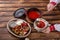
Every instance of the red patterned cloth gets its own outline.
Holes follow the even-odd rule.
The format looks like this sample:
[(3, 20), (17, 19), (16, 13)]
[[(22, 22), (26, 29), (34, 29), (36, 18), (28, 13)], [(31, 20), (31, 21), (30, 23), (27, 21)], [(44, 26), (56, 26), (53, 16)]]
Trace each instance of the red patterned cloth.
[(50, 27), (50, 31), (54, 31), (55, 29), (54, 25), (51, 25)]
[(49, 2), (55, 6), (57, 4), (54, 2)]

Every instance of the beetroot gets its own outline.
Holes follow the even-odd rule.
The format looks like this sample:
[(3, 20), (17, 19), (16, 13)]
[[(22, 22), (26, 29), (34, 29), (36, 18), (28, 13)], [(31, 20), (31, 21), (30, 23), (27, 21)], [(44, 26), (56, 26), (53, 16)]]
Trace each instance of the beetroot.
[(25, 26), (29, 25), (28, 24), (24, 22), (20, 25)]

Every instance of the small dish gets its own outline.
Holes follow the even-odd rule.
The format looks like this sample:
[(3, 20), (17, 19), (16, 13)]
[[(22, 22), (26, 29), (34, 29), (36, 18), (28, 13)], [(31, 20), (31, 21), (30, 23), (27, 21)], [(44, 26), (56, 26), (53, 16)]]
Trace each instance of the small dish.
[(50, 25), (45, 19), (41, 18), (37, 18), (34, 22), (34, 29), (35, 29), (39, 32), (40, 32), (46, 28)]
[(17, 9), (14, 13), (15, 14), (13, 14), (15, 18), (19, 18), (23, 16), (25, 16), (26, 10), (23, 8), (19, 8), (21, 9)]

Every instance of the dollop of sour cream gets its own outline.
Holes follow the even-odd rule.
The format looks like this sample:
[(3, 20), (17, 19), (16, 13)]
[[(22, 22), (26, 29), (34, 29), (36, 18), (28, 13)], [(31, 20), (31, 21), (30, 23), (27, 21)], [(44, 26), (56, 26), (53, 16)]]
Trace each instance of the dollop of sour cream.
[(21, 23), (25, 22), (22, 20), (18, 20), (15, 22), (17, 25), (21, 25)]

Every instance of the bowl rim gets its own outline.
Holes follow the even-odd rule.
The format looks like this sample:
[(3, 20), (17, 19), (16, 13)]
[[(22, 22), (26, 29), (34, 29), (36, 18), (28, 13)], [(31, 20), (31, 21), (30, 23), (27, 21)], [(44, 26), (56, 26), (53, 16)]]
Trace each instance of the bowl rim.
[[(28, 24), (30, 29), (28, 33), (24, 36), (19, 36), (12, 32), (10, 28), (9, 27), (9, 23), (14, 20), (18, 20), (18, 19), (15, 18), (16, 19), (11, 19), (7, 24), (7, 30), (13, 35), (19, 38), (23, 38), (28, 36), (31, 32), (31, 26), (30, 26), (28, 22)], [(20, 20), (22, 20), (27, 23), (25, 20), (21, 19), (19, 19)]]
[(35, 11), (40, 13), (41, 15), (42, 11), (35, 7), (31, 7), (33, 8), (28, 9), (27, 13), (32, 12), (30, 11)]

